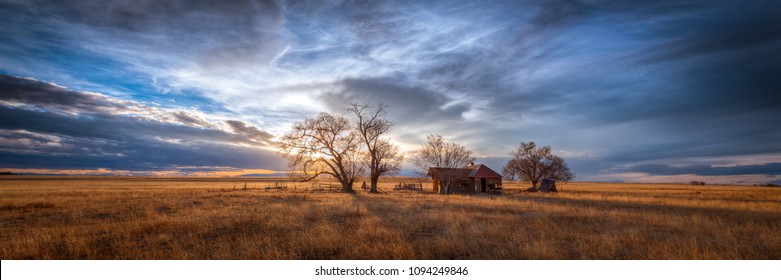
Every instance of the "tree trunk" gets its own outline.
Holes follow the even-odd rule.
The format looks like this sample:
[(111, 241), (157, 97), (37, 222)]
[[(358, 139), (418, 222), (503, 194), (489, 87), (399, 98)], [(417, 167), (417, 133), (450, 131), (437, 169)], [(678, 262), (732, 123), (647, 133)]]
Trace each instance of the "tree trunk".
[(378, 193), (377, 189), (379, 176), (371, 176), (370, 181), (370, 193)]
[(343, 192), (349, 193), (353, 193), (354, 192), (353, 187), (353, 180), (346, 180), (341, 182)]

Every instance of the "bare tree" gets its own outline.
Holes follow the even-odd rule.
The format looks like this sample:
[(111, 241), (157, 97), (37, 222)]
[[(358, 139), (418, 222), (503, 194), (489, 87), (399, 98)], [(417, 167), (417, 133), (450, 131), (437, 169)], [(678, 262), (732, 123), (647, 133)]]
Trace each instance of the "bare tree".
[(513, 157), (502, 170), (508, 174), (516, 173), (520, 180), (531, 182), (532, 188), (536, 189), (540, 181), (546, 178), (549, 178), (561, 181), (571, 181), (575, 175), (571, 172), (563, 159), (553, 154), (550, 146), (539, 147), (533, 142), (522, 142), (517, 149), (513, 150), (511, 154)]
[(347, 118), (326, 113), (321, 113), (315, 118), (307, 118), (302, 122), (294, 124), (292, 130), (284, 135), (280, 144), (282, 152), (288, 159), (288, 166), (293, 176), (302, 181), (309, 181), (321, 175), (331, 175), (341, 183), (343, 192), (353, 192), (352, 186), (356, 177), (360, 176), (364, 171), (365, 164), (362, 160), (362, 152), (360, 148), (360, 136), (353, 131)]
[(355, 128), (366, 149), (366, 155), (370, 173), (370, 192), (377, 193), (377, 186), (380, 176), (387, 174), (392, 174), (398, 172), (403, 159), (403, 155), (399, 151), (398, 147), (382, 136), (386, 134), (394, 124), (385, 118), (387, 105), (380, 103), (374, 111), (369, 104), (353, 104), (347, 110), (352, 113), (356, 119)]
[(444, 141), (442, 136), (434, 134), (427, 135), (427, 142), (423, 144), (417, 155), (412, 160), (412, 164), (418, 168), (418, 172), (422, 174), (426, 174), (429, 167), (458, 168), (463, 167), (474, 161), (473, 152), (469, 150), (464, 146), (454, 143)]
[(502, 174), (506, 180), (511, 181), (515, 181), (518, 177), (518, 168), (514, 167), (515, 161), (509, 161), (507, 165), (503, 167), (502, 172)]
[(395, 174), (399, 172), (401, 164), (403, 160), (403, 155), (399, 150), (398, 146), (397, 146), (386, 139), (381, 139), (375, 146), (375, 151), (373, 152), (375, 159), (369, 159), (370, 167), (374, 165), (374, 175), (372, 175), (370, 171), (371, 192), (377, 192), (376, 189), (379, 177), (383, 175)]

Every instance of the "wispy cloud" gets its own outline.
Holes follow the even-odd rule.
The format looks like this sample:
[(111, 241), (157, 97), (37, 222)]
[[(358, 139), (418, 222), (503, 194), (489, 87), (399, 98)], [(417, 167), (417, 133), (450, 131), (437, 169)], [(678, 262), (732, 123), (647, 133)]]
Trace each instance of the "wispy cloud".
[[(44, 130), (34, 121), (66, 119), (69, 124), (125, 127), (134, 122), (145, 124), (132, 132), (140, 135), (159, 133), (164, 145), (233, 145), (239, 147), (267, 147), (294, 122), (320, 111), (340, 112), (350, 102), (383, 102), (391, 105), (389, 115), (396, 123), (393, 137), (409, 152), (434, 131), (467, 145), (484, 157), (500, 160), (518, 141), (535, 141), (564, 151), (579, 179), (601, 179), (620, 167), (653, 164), (676, 166), (698, 157), (714, 167), (733, 164), (773, 164), (767, 155), (779, 154), (781, 111), (781, 63), (778, 6), (771, 2), (735, 3), (731, 1), (657, 1), (640, 5), (616, 0), (576, 1), (493, 1), (476, 3), (445, 1), (408, 2), (404, 1), (128, 1), (118, 0), (69, 2), (27, 1), (0, 1), (0, 62), (0, 73), (52, 82), (68, 87), (24, 95), (1, 92), (0, 109), (16, 114), (15, 126), (6, 126), (6, 134), (19, 133), (41, 150), (55, 136), (62, 145), (90, 139), (85, 131)], [(248, 166), (249, 160), (233, 160), (213, 154), (226, 166)], [(17, 81), (15, 87), (34, 88), (35, 80)], [(265, 154), (263, 162), (281, 165), (279, 157)], [(79, 113), (91, 116), (90, 120), (75, 118)], [(150, 167), (159, 159), (147, 158)]]

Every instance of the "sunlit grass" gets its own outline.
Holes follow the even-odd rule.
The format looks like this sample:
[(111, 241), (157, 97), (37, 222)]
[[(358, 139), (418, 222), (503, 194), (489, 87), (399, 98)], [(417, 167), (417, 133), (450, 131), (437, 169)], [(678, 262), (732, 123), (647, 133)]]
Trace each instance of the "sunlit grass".
[(390, 179), (381, 184), (382, 194), (373, 195), (360, 190), (360, 180), (356, 185), (357, 194), (311, 191), (308, 184), (299, 184), (284, 191), (263, 189), (268, 183), (261, 180), (237, 179), (198, 179), (91, 178), (66, 180), (0, 180), (0, 258), (5, 259), (777, 259), (781, 258), (781, 189), (743, 186), (698, 186), (663, 184), (610, 184), (580, 183), (560, 184), (558, 194), (520, 193), (521, 186), (508, 183), (506, 195), (439, 195), (426, 192), (393, 191), (391, 186), (399, 180)]

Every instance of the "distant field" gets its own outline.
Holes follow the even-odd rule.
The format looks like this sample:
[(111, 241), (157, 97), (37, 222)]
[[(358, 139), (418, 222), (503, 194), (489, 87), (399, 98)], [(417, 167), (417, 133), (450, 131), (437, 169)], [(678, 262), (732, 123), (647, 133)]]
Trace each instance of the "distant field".
[(424, 184), (428, 192), (392, 191), (392, 185), (402, 179), (389, 179), (381, 185), (382, 194), (369, 194), (362, 190), (358, 181), (355, 194), (311, 190), (311, 183), (292, 185), (286, 190), (264, 190), (265, 186), (274, 184), (274, 178), (254, 179), (126, 178), (106, 177), (72, 178), (22, 177), (0, 177), (0, 259), (781, 259), (781, 188), (738, 186), (699, 186), (664, 184), (571, 183), (558, 185), (563, 191), (556, 194), (520, 193), (521, 185), (509, 183), (506, 195), (439, 195), (430, 193), (430, 184)]

